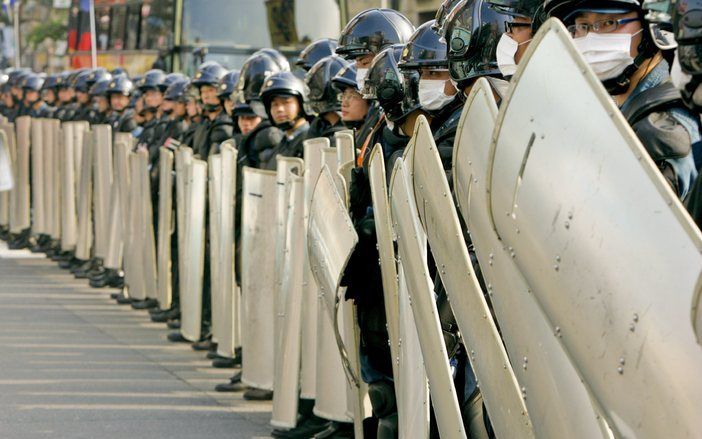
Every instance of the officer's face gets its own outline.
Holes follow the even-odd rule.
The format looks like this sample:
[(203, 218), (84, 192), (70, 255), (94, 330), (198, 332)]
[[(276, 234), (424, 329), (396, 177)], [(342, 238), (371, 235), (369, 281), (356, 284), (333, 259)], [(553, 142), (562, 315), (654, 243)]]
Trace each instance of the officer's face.
[(72, 100), (74, 96), (74, 92), (72, 89), (68, 88), (60, 88), (58, 91), (59, 100), (62, 102), (67, 102)]
[(514, 17), (513, 21), (516, 25), (510, 27), (508, 32), (506, 32), (511, 38), (519, 44), (514, 57), (517, 64), (518, 64), (526, 51), (529, 45), (527, 42), (533, 38), (531, 26), (532, 21), (531, 18), (523, 17)]
[(152, 89), (148, 89), (144, 95), (144, 101), (147, 107), (152, 108), (158, 108), (161, 104), (163, 100), (163, 94), (158, 90)]
[(175, 117), (181, 118), (185, 116), (187, 111), (186, 104), (182, 102), (175, 102), (174, 105), (174, 109), (173, 113)]
[(257, 116), (239, 116), (237, 119), (237, 123), (242, 134), (246, 135), (252, 131), (261, 122), (261, 118)]
[(11, 107), (15, 104), (14, 103), (11, 93), (5, 92), (7, 93), (3, 93), (2, 96), (3, 102), (6, 106)]
[(219, 105), (219, 99), (217, 95), (218, 91), (216, 87), (211, 86), (207, 85), (200, 86), (200, 94), (203, 104), (215, 105)]
[(99, 112), (104, 113), (108, 111), (109, 107), (109, 103), (106, 97), (104, 96), (96, 96), (93, 98), (97, 109)]
[[(631, 42), (630, 55), (635, 58), (638, 54), (638, 47), (640, 44), (643, 37), (643, 33), (639, 32), (642, 28), (642, 24), (639, 20), (617, 25), (615, 30), (608, 33), (625, 34), (630, 34), (632, 35), (638, 32), (638, 34), (632, 37)], [(637, 18), (639, 14), (635, 11), (623, 14), (606, 14), (590, 12), (583, 13), (575, 18), (575, 24), (587, 24), (592, 25), (593, 23), (600, 22), (607, 20), (617, 20), (629, 18)], [(577, 37), (580, 35), (574, 35)]]
[(26, 90), (25, 93), (25, 100), (27, 103), (31, 103), (35, 102), (39, 100), (40, 96), (38, 91), (30, 90)]
[(129, 103), (129, 97), (121, 94), (111, 94), (110, 99), (110, 104), (113, 109), (117, 111), (121, 111), (125, 109)]
[(233, 107), (234, 107), (234, 101), (230, 99), (224, 99), (225, 100), (223, 102), (226, 113), (231, 115)]
[(51, 89), (47, 89), (42, 91), (42, 96), (44, 100), (44, 101), (50, 105), (51, 105), (55, 102), (56, 98), (56, 96), (55, 92)]
[(300, 110), (299, 102), (296, 97), (288, 96), (274, 96), (271, 102), (271, 107), (270, 111), (273, 119), (276, 124), (282, 123), (288, 121), (295, 121), (298, 117)]
[(83, 104), (87, 104), (90, 100), (90, 98), (89, 94), (84, 92), (78, 91), (76, 91), (76, 99), (79, 103)]
[(368, 101), (364, 100), (360, 93), (351, 88), (347, 88), (341, 95), (341, 103), (342, 121), (349, 122), (361, 121), (366, 117), (369, 107)]
[(13, 87), (15, 86), (11, 87), (11, 92), (14, 97), (18, 99), (21, 99), (22, 95), (22, 89), (19, 87)]
[(161, 104), (160, 108), (164, 113), (168, 113), (170, 111), (174, 109), (174, 102), (170, 100), (164, 100)]
[(420, 80), (439, 80), (444, 81), (444, 94), (448, 96), (452, 96), (457, 94), (457, 90), (450, 80), (450, 75), (448, 70), (438, 70), (432, 69), (424, 68), (420, 70)]
[(192, 99), (189, 99), (186, 104), (186, 109), (188, 116), (193, 117), (197, 116), (198, 114), (198, 108), (196, 100)]

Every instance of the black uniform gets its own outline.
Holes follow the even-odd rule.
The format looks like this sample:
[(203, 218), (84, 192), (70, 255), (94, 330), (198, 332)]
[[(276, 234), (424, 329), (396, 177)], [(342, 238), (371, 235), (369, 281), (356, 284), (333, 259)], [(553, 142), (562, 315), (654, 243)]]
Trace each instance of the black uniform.
[(276, 157), (279, 155), (289, 157), (303, 157), (303, 142), (307, 139), (306, 134), (309, 129), (309, 123), (306, 122), (298, 128), (290, 135), (285, 134), (283, 138), (275, 147), (264, 150), (260, 153), (261, 163), (261, 169), (275, 170), (277, 167)]

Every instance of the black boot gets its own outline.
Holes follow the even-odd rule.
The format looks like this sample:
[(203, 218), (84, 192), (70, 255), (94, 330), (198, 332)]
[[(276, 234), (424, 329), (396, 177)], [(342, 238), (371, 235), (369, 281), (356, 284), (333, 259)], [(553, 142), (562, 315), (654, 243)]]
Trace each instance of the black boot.
[(154, 322), (161, 323), (165, 323), (171, 320), (180, 318), (180, 311), (176, 308), (171, 308), (171, 309), (152, 314), (150, 319)]
[(317, 434), (313, 436), (316, 439), (350, 439), (354, 437), (354, 427), (353, 423), (340, 422), (332, 421), (326, 429)]
[(380, 439), (393, 439), (398, 437), (398, 421), (395, 391), (393, 383), (386, 381), (377, 381), (368, 385), (368, 394), (371, 404), (374, 416), (378, 418), (377, 431), (377, 437)]
[(120, 288), (124, 286), (124, 276), (120, 271), (112, 269), (106, 269), (105, 273), (103, 276), (90, 280), (90, 285), (95, 288), (111, 287), (112, 288)]
[(158, 307), (158, 302), (156, 299), (148, 298), (142, 301), (132, 301), (131, 305), (133, 309), (138, 309), (138, 310), (154, 308)]
[(78, 267), (72, 271), (76, 278), (81, 279), (85, 279), (89, 277), (89, 272), (93, 269), (95, 264), (94, 259), (92, 259), (85, 262)]

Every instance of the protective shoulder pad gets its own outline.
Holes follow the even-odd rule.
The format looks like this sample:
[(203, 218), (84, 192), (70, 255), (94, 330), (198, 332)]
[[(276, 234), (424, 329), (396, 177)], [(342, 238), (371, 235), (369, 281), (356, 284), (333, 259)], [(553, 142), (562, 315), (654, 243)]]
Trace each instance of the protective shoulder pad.
[(670, 81), (665, 81), (656, 86), (650, 88), (635, 96), (626, 108), (622, 111), (629, 124), (632, 126), (647, 115), (653, 112), (662, 111), (674, 107), (684, 105), (682, 99), (680, 92), (676, 89)]

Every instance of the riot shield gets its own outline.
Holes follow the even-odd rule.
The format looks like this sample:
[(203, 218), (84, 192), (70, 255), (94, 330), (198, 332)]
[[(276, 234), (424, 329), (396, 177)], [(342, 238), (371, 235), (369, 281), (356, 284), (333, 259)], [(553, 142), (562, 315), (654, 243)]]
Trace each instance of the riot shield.
[(32, 169), (31, 176), (32, 181), (31, 186), (32, 218), (32, 233), (36, 236), (46, 233), (44, 202), (44, 185), (43, 181), (44, 177), (43, 162), (43, 148), (42, 137), (43, 119), (32, 119), (31, 130), (31, 165)]
[(353, 133), (354, 132), (344, 131), (335, 132), (335, 144), (338, 155), (338, 163), (341, 165), (350, 162), (355, 162), (354, 140)]
[(694, 371), (702, 370), (702, 353), (690, 321), (692, 302), (699, 297), (702, 268), (702, 237), (593, 72), (577, 52), (564, 26), (554, 19), (543, 25), (531, 44), (515, 76), (516, 81), (498, 115), (496, 136), (491, 153), (490, 206), (499, 237), (513, 251), (514, 259), (548, 319), (554, 334), (567, 352), (617, 437), (695, 437), (702, 429), (702, 376)]
[(190, 198), (187, 194), (189, 185), (188, 176), (192, 164), (193, 156), (192, 149), (186, 146), (182, 146), (175, 152), (176, 188), (176, 211), (177, 233), (178, 258), (179, 293), (182, 298), (187, 288), (188, 263), (187, 263), (188, 255), (185, 228), (186, 230), (186, 214)]
[(399, 257), (402, 263), (410, 300), (430, 387), (432, 400), (438, 426), (441, 437), (466, 438), (467, 436), (462, 420), (456, 392), (454, 385), (435, 301), (432, 281), (429, 276), (426, 259), (426, 238), (420, 223), (404, 159), (399, 159), (395, 162), (390, 185), (390, 199), (394, 229), (397, 238)]
[(184, 239), (186, 240), (185, 247), (186, 256), (185, 265), (185, 278), (181, 281), (186, 284), (180, 297), (181, 315), (181, 334), (187, 339), (194, 342), (198, 341), (201, 337), (203, 286), (205, 247), (205, 204), (207, 185), (207, 163), (201, 160), (193, 158), (191, 164), (185, 167), (188, 184), (185, 193), (186, 198)]
[(129, 291), (129, 296), (135, 300), (142, 300), (146, 299), (146, 293), (145, 276), (143, 262), (144, 247), (143, 242), (143, 230), (142, 226), (143, 218), (144, 192), (142, 182), (141, 162), (138, 153), (134, 152), (129, 152), (130, 184), (129, 198), (131, 204), (129, 210), (129, 233), (130, 241), (128, 258), (130, 263), (125, 264), (126, 281), (128, 281)]
[(76, 173), (74, 157), (76, 148), (74, 131), (75, 127), (75, 122), (67, 122), (62, 125), (63, 140), (59, 152), (61, 183), (61, 227), (62, 231), (61, 248), (64, 251), (71, 251), (75, 250), (78, 239), (78, 225), (76, 201)]
[(125, 207), (122, 193), (124, 190), (125, 181), (124, 168), (126, 165), (128, 154), (119, 144), (115, 144), (113, 148), (113, 183), (111, 187), (110, 196), (109, 234), (108, 249), (108, 255), (104, 262), (104, 267), (115, 270), (119, 270), (122, 266), (125, 232), (123, 219)]
[(0, 172), (2, 172), (2, 176), (0, 179), (2, 186), (0, 189), (0, 226), (9, 227), (10, 193), (14, 185), (14, 174), (12, 154), (10, 150), (10, 145), (4, 130), (0, 129)]
[(144, 279), (145, 297), (152, 299), (157, 299), (157, 280), (156, 257), (156, 247), (153, 223), (153, 205), (151, 197), (151, 181), (149, 167), (149, 154), (147, 150), (138, 150), (140, 164), (142, 195), (140, 232), (142, 247), (142, 267)]
[(252, 387), (269, 390), (273, 390), (274, 364), (274, 333), (273, 329), (275, 276), (273, 270), (267, 269), (275, 265), (275, 244), (276, 172), (261, 170), (245, 167), (243, 172), (242, 237), (241, 287), (242, 291), (242, 355), (243, 359), (242, 382)]
[(221, 170), (221, 208), (219, 256), (220, 268), (220, 276), (219, 287), (222, 291), (223, 301), (222, 307), (223, 311), (222, 332), (217, 348), (217, 354), (229, 358), (234, 358), (236, 347), (241, 345), (239, 330), (240, 309), (240, 297), (235, 276), (235, 259), (236, 255), (234, 237), (236, 198), (236, 176), (237, 168), (236, 164), (237, 152), (233, 143), (223, 142), (221, 150), (222, 161)]
[(95, 125), (92, 127), (94, 152), (93, 187), (94, 235), (94, 255), (99, 258), (105, 259), (108, 253), (109, 227), (110, 194), (112, 178), (112, 137), (110, 125)]
[(61, 194), (61, 162), (60, 155), (62, 148), (63, 138), (61, 124), (58, 120), (50, 119), (49, 122), (52, 136), (53, 159), (51, 165), (52, 169), (51, 190), (51, 198), (50, 196), (51, 209), (52, 235), (55, 239), (60, 241), (62, 237), (61, 222), (61, 209), (62, 205)]
[[(310, 312), (303, 321), (301, 351), (300, 393), (301, 398), (314, 399), (316, 393), (317, 369), (317, 347), (318, 317), (317, 312)], [(315, 183), (321, 171), (322, 155), (322, 150), (329, 147), (329, 140), (325, 138), (316, 138), (304, 141), (304, 158), (305, 168), (304, 177), (305, 195), (304, 230), (307, 230), (309, 207)], [(309, 267), (309, 260), (307, 255), (306, 234), (305, 232), (303, 237), (304, 243), (303, 282), (303, 309), (317, 311), (318, 293), (317, 286)]]
[(211, 308), (211, 323), (212, 341), (218, 344), (222, 334), (222, 325), (224, 309), (223, 304), (223, 290), (219, 287), (220, 277), (220, 265), (219, 258), (221, 207), (221, 154), (214, 154), (209, 156), (208, 161), (208, 180), (209, 238), (210, 286)]
[[(92, 187), (93, 137), (91, 132), (87, 131), (83, 137), (82, 143), (76, 146), (82, 150), (81, 154), (80, 177), (78, 184), (77, 199), (77, 241), (75, 255), (76, 258), (84, 261), (90, 259), (92, 244), (93, 233), (92, 220)], [(47, 131), (43, 131), (43, 143), (45, 147), (45, 152), (48, 147)], [(128, 161), (123, 165), (128, 168)], [(45, 179), (49, 178), (45, 175)]]
[(398, 415), (398, 425), (399, 437), (410, 439), (428, 439), (430, 432), (430, 406), (428, 382), (416, 324), (410, 302), (410, 296), (401, 262), (398, 259), (397, 268), (398, 312), (399, 316), (398, 329), (401, 342), (397, 348), (398, 355), (397, 360), (398, 377), (395, 384)]
[[(113, 187), (117, 187), (119, 210), (119, 228), (122, 237), (121, 241), (122, 247), (114, 267), (107, 267), (117, 269), (124, 268), (125, 284), (129, 285), (131, 279), (129, 273), (135, 270), (127, 267), (135, 262), (131, 250), (134, 245), (129, 228), (130, 212), (133, 207), (130, 198), (130, 185), (131, 179), (129, 162), (129, 158), (131, 149), (130, 144), (121, 139), (114, 142), (114, 178)], [(90, 137), (90, 133), (86, 131), (83, 136), (84, 139)]]
[(453, 163), (454, 189), (458, 206), (468, 227), (493, 308), (500, 326), (502, 338), (509, 354), (518, 381), (527, 397), (525, 401), (537, 437), (557, 437), (567, 430), (572, 438), (589, 438), (604, 437), (601, 426), (588, 394), (569, 358), (559, 344), (532, 294), (530, 288), (514, 263), (508, 250), (495, 233), (489, 213), (486, 184), (490, 145), (497, 115), (497, 106), (491, 89), (486, 80), (480, 78), (472, 88), (459, 124), (455, 145)]
[(497, 436), (527, 438), (535, 435), (516, 379), (490, 310), (472, 266), (465, 241), (457, 238), (462, 234), (456, 210), (450, 195), (450, 190), (436, 146), (426, 118), (420, 115), (415, 125), (414, 135), (407, 147), (412, 155), (412, 161), (407, 163), (412, 172), (413, 188), (419, 215), (440, 275), (447, 292), (460, 331), (464, 338), (466, 347), (471, 351), (470, 360), (480, 385), (482, 396)]
[[(392, 358), (395, 359), (399, 357), (399, 312), (397, 270), (395, 259), (391, 218), (387, 189), (385, 164), (381, 147), (378, 143), (372, 150), (369, 161), (369, 177), (380, 260), (388, 333)], [(393, 373), (397, 384), (399, 377), (396, 361), (392, 361)], [(396, 394), (399, 390), (396, 385)]]
[(274, 329), (275, 333), (274, 340), (274, 355), (276, 371), (281, 360), (282, 350), (282, 344), (284, 339), (285, 313), (287, 300), (286, 295), (288, 291), (283, 285), (284, 270), (287, 258), (294, 257), (286, 252), (286, 234), (288, 226), (288, 215), (292, 212), (289, 208), (290, 194), (290, 185), (293, 181), (288, 177), (291, 171), (302, 177), (304, 163), (300, 158), (279, 156), (275, 157), (277, 162), (276, 179), (276, 219), (275, 240), (276, 244), (274, 273), (276, 286), (274, 290), (274, 301), (275, 311)]
[[(14, 176), (16, 173), (16, 157), (17, 159), (14, 130), (14, 124), (6, 123), (0, 126), (0, 131), (2, 131), (7, 141), (6, 145), (9, 153), (11, 172)], [(5, 226), (9, 229), (10, 227), (12, 216), (14, 216), (13, 209), (14, 202), (16, 195), (13, 194), (14, 188), (14, 183), (13, 186), (10, 190), (6, 192), (6, 199), (7, 205)]]
[(159, 151), (159, 201), (158, 210), (157, 269), (158, 301), (161, 309), (170, 309), (172, 302), (172, 266), (171, 243), (173, 228), (173, 172), (174, 154), (169, 148), (161, 147)]
[(30, 141), (31, 117), (27, 116), (21, 116), (16, 119), (15, 124), (16, 129), (15, 138), (16, 152), (14, 164), (14, 184), (9, 197), (12, 201), (12, 207), (10, 219), (10, 231), (13, 233), (19, 233), (31, 227), (30, 218), (30, 172), (29, 168), (30, 158)]
[[(277, 334), (280, 338), (276, 340), (277, 348), (275, 366), (274, 393), (271, 425), (283, 428), (294, 428), (297, 422), (298, 412), (299, 384), (301, 344), (303, 279), (304, 239), (304, 178), (290, 169), (285, 185), (288, 189), (288, 197), (285, 204), (287, 210), (283, 266), (281, 280), (281, 292), (285, 302), (275, 317)], [(298, 161), (297, 173), (302, 172), (302, 161)], [(282, 162), (278, 161), (279, 168)]]

